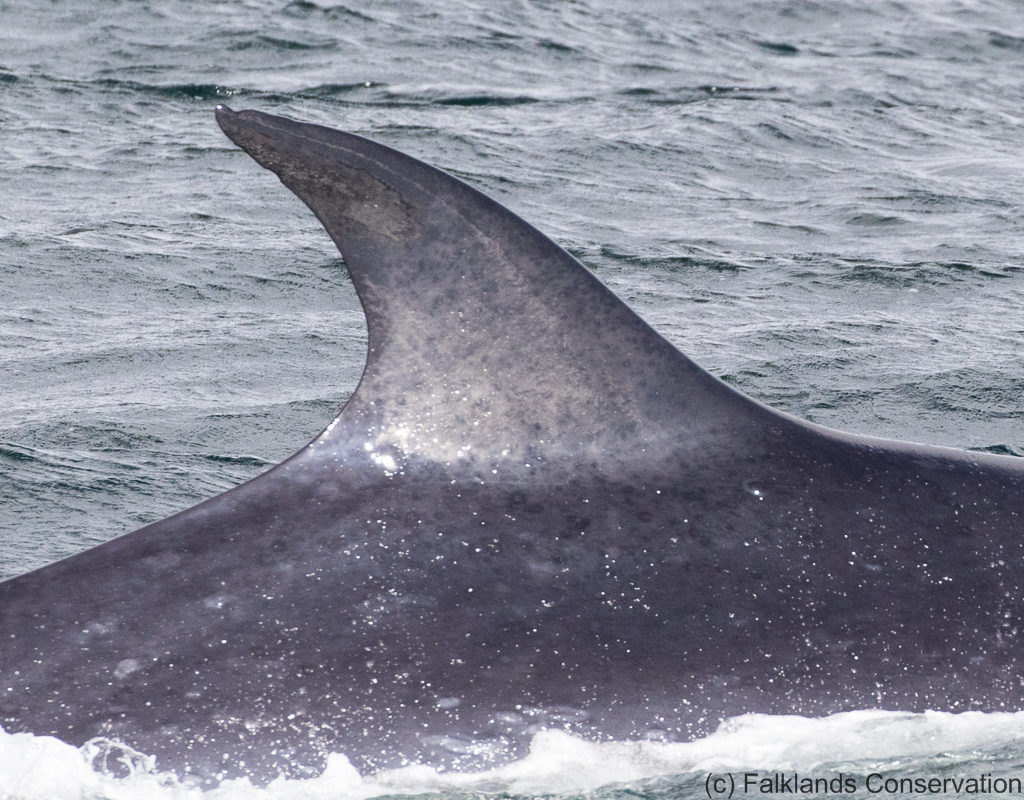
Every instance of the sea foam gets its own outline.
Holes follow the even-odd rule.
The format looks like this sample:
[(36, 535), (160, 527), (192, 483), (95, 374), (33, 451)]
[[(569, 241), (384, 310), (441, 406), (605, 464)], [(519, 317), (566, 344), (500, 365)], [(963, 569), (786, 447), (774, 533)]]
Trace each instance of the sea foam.
[(863, 774), (876, 769), (906, 769), (916, 762), (930, 770), (971, 760), (995, 765), (1008, 751), (1019, 753), (1024, 739), (1024, 713), (906, 713), (882, 711), (853, 711), (825, 717), (746, 715), (726, 720), (713, 735), (687, 743), (637, 741), (589, 742), (562, 731), (550, 730), (536, 734), (524, 758), (481, 772), (440, 772), (422, 764), (362, 776), (342, 753), (330, 756), (325, 771), (315, 779), (277, 779), (259, 788), (243, 777), (204, 790), (181, 781), (172, 773), (161, 771), (156, 760), (113, 741), (97, 739), (78, 749), (53, 737), (6, 733), (0, 728), (0, 799), (5, 800), (306, 800), (364, 800), (381, 796), (438, 795), (566, 796), (666, 777), (704, 779), (705, 774), (754, 770), (844, 771)]

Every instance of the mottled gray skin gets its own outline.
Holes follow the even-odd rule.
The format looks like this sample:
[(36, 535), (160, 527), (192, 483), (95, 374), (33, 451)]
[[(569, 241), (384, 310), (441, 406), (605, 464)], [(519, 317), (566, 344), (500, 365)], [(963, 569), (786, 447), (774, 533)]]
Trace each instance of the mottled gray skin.
[(115, 736), (158, 758), (158, 766), (209, 780), (242, 773), (257, 779), (316, 773), (328, 752), (343, 752), (363, 771), (418, 760), (466, 769), (511, 757), (539, 726), (565, 727), (589, 736), (686, 738), (708, 731), (724, 716), (750, 711), (819, 715), (854, 708), (984, 710), (1024, 708), (1021, 656), (1024, 461), (844, 435), (778, 413), (726, 387), (669, 345), (561, 248), (493, 201), (441, 171), (360, 137), (256, 112), (218, 109), (217, 118), (226, 133), (313, 209), (343, 253), (368, 320), (369, 352), (363, 380), (342, 413), (320, 437), (273, 471), (190, 510), (0, 586), (0, 721), (7, 730), (52, 734), (77, 745), (96, 735)]

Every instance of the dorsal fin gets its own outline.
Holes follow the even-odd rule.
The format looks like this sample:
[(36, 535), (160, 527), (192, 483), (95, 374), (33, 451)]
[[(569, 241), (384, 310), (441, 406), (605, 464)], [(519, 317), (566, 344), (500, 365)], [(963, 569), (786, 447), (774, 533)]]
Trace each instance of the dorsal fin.
[(456, 178), (401, 153), (358, 136), (255, 111), (236, 112), (220, 106), (216, 118), (227, 135), (313, 209), (341, 251), (366, 314), (370, 349), (362, 382), (337, 421), (314, 444), (365, 444), (435, 461), (552, 458), (563, 456), (646, 460), (688, 441), (705, 441), (709, 432), (761, 424), (773, 413), (711, 377), (650, 328), (565, 250), (502, 206)]

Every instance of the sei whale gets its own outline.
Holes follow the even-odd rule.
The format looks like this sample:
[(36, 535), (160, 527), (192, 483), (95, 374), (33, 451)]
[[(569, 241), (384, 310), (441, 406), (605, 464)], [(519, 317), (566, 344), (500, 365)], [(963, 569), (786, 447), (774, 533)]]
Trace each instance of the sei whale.
[(270, 472), (184, 512), (0, 585), (0, 724), (9, 732), (49, 733), (75, 745), (103, 735), (157, 757), (157, 766), (206, 782), (243, 774), (258, 781), (317, 773), (330, 752), (344, 753), (363, 772), (418, 761), (465, 770), (514, 757), (539, 728), (563, 728), (588, 737), (685, 739), (708, 732), (725, 716), (751, 711), (816, 715), (866, 707), (913, 711), (1024, 709), (1024, 460), (847, 435), (782, 414), (726, 386), (665, 341), (564, 250), (496, 202), (446, 173), (365, 138), (258, 112), (218, 108), (223, 131), (310, 207), (339, 247), (366, 314), (369, 352), (360, 384), (340, 414), (316, 439)]

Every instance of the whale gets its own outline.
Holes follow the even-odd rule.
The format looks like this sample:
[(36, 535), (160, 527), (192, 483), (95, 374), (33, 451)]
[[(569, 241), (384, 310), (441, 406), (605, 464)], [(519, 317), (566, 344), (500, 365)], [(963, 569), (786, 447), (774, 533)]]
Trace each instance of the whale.
[(580, 263), (542, 233), (470, 185), (434, 167), (360, 136), (261, 112), (219, 107), (215, 116), (224, 133), (307, 205), (339, 248), (365, 314), (368, 340), (362, 380), (341, 411), (311, 443), (255, 479), (152, 525), (0, 584), (0, 724), (6, 732), (53, 736), (72, 744), (116, 742), (156, 758), (156, 767), (203, 785), (242, 775), (257, 783), (319, 774), (333, 753), (365, 772), (422, 762), (443, 769), (479, 769), (518, 757), (540, 730), (564, 730), (589, 739), (689, 740), (712, 731), (727, 717), (750, 712), (820, 716), (855, 709), (988, 711), (1024, 709), (1024, 459), (839, 433), (772, 409), (709, 374), (654, 331)]

